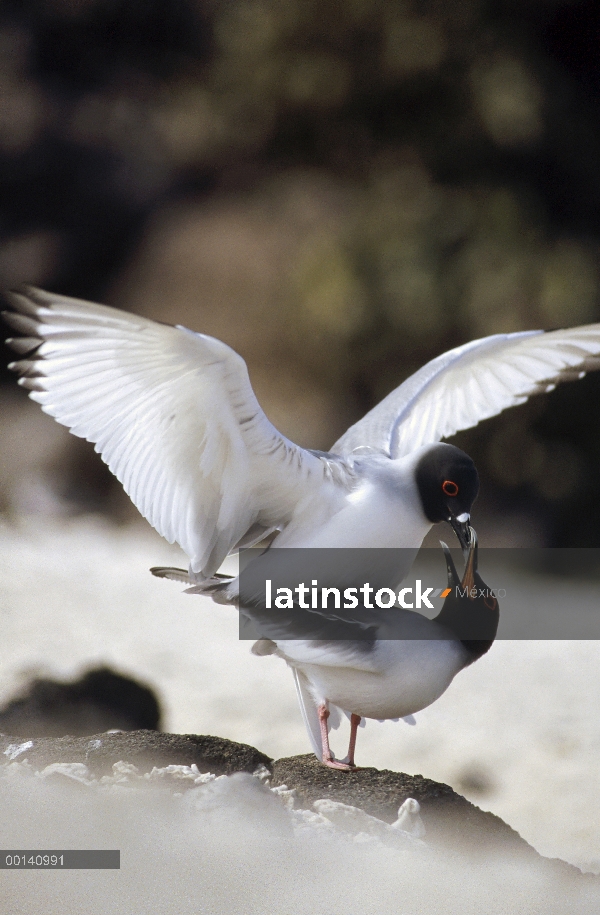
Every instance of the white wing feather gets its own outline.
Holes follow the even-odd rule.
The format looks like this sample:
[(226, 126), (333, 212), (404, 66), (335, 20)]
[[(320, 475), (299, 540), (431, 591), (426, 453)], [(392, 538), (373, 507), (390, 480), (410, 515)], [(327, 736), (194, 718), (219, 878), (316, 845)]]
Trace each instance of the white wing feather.
[(108, 307), (30, 289), (24, 294), (14, 294), (11, 299), (17, 312), (5, 315), (9, 323), (26, 336), (10, 342), (21, 354), (37, 346), (33, 355), (11, 366), (23, 375), (20, 380), (43, 409), (78, 436), (91, 441), (143, 515), (170, 542), (178, 542), (190, 558), (192, 571), (212, 575), (226, 556), (254, 526), (259, 532), (285, 525), (299, 499), (321, 484), (327, 472), (326, 462), (288, 441), (267, 420), (252, 391), (244, 360), (224, 343), (181, 327), (170, 327)]
[(360, 448), (383, 452), (393, 458), (402, 457), (423, 445), (439, 441), (527, 400), (532, 395), (553, 389), (559, 382), (580, 378), (588, 371), (600, 368), (600, 323), (551, 332), (535, 331), (490, 336), (453, 349), (431, 361), (411, 376), (342, 436), (331, 449), (334, 454), (347, 455)]

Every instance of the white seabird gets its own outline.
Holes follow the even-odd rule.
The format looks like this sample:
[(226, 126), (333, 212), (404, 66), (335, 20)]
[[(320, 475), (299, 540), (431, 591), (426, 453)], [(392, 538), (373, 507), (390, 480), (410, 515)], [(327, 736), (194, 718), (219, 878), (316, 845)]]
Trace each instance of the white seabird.
[[(444, 520), (451, 522), (464, 548), (468, 544), (470, 507), (477, 493), (477, 474), (470, 458), (454, 447), (437, 443), (539, 393), (600, 367), (600, 324), (543, 333), (539, 331), (495, 335), (462, 345), (432, 360), (403, 383), (341, 437), (328, 454), (302, 449), (281, 435), (266, 418), (252, 390), (244, 360), (223, 342), (180, 326), (171, 327), (112, 308), (29, 288), (10, 296), (13, 311), (5, 313), (6, 322), (20, 334), (7, 342), (22, 358), (11, 365), (42, 409), (79, 436), (92, 442), (142, 514), (169, 542), (178, 542), (190, 559), (189, 576), (199, 584), (214, 575), (229, 552), (275, 533), (274, 547), (389, 547), (417, 549), (433, 523)], [(329, 661), (323, 656), (310, 689), (303, 704), (335, 699), (326, 695)], [(352, 665), (346, 667), (348, 690), (352, 689)]]
[[(261, 594), (254, 595), (246, 586), (238, 603), (237, 579), (224, 577), (189, 588), (192, 593), (211, 593), (218, 602), (238, 605), (241, 615), (251, 621), (263, 636), (251, 648), (259, 656), (273, 654), (285, 660), (292, 669), (302, 714), (315, 755), (328, 766), (339, 769), (353, 769), (357, 729), (363, 719), (373, 718), (377, 720), (407, 718), (430, 705), (444, 693), (457, 673), (474, 662), (489, 650), (496, 636), (499, 619), (499, 607), (495, 595), (482, 580), (477, 570), (477, 536), (471, 527), (463, 580), (458, 577), (450, 552), (443, 542), (448, 574), (448, 592), (440, 613), (432, 620), (417, 612), (395, 606), (386, 609), (360, 604), (355, 608), (342, 611), (303, 606), (297, 602), (284, 609), (267, 608)], [(345, 761), (336, 760), (329, 744), (328, 727), (338, 725), (340, 710), (350, 718), (351, 726), (349, 749)], [(252, 564), (258, 567), (279, 551), (270, 549)], [(153, 570), (160, 577), (170, 577), (174, 570)], [(264, 580), (264, 572), (258, 568), (255, 578)], [(270, 565), (277, 568), (279, 556)]]

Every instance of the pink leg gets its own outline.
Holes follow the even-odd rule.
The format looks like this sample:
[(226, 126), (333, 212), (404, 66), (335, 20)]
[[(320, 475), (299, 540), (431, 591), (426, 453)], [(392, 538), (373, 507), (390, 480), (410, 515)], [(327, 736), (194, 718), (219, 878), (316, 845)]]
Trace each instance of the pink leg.
[(334, 759), (333, 754), (329, 746), (328, 727), (327, 722), (330, 714), (326, 704), (324, 703), (318, 707), (318, 712), (320, 724), (322, 747), (322, 760), (325, 765), (331, 768), (348, 771), (352, 766)]
[(349, 767), (355, 767), (354, 757), (357, 737), (357, 730), (361, 720), (361, 716), (352, 713), (351, 718), (351, 726), (349, 746), (347, 760)]

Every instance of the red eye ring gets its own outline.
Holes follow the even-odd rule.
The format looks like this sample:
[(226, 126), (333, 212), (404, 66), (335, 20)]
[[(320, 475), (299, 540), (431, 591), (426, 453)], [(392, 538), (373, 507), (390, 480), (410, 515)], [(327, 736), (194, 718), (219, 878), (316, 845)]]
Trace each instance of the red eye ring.
[(451, 497), (454, 497), (458, 495), (459, 489), (458, 485), (453, 481), (449, 480), (445, 480), (442, 485), (442, 489), (445, 494)]

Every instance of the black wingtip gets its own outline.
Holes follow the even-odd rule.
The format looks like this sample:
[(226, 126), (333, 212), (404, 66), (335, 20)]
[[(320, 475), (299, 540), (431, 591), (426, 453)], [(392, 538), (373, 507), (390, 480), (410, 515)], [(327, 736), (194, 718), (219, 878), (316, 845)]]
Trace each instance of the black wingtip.
[(3, 320), (10, 328), (27, 337), (36, 337), (39, 324), (39, 319), (36, 315), (29, 313), (24, 310), (17, 310), (13, 311), (6, 311), (2, 313)]
[[(33, 355), (43, 342), (40, 338), (32, 337), (8, 337), (5, 341), (10, 348), (20, 356), (27, 358)], [(8, 366), (17, 372), (19, 363), (15, 362)]]
[(24, 284), (18, 288), (7, 290), (3, 293), (4, 297), (15, 312), (24, 315), (28, 315), (34, 318), (40, 317), (40, 310), (47, 310), (52, 308), (52, 294), (34, 286)]

